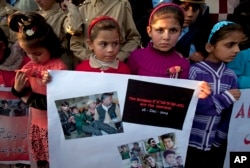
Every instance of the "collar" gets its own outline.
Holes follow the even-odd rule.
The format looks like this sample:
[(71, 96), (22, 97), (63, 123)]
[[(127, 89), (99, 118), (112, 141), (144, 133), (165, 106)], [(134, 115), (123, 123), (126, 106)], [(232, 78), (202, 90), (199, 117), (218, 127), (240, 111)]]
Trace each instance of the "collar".
[(108, 70), (106, 69), (111, 68), (118, 69), (118, 66), (119, 62), (116, 58), (113, 62), (109, 63), (107, 63), (100, 61), (95, 58), (95, 55), (91, 55), (89, 61), (90, 66), (93, 68), (100, 68), (102, 70)]

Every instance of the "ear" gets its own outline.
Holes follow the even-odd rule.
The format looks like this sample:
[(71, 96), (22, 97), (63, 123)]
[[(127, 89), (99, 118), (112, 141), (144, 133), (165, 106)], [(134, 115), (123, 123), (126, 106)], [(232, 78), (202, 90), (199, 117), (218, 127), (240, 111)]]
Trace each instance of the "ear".
[(152, 30), (150, 26), (147, 26), (147, 32), (149, 37), (152, 38)]
[(93, 49), (93, 41), (92, 41), (89, 39), (87, 39), (88, 49), (92, 51)]
[(214, 49), (214, 45), (210, 44), (211, 43), (206, 43), (205, 48), (208, 53), (211, 53)]

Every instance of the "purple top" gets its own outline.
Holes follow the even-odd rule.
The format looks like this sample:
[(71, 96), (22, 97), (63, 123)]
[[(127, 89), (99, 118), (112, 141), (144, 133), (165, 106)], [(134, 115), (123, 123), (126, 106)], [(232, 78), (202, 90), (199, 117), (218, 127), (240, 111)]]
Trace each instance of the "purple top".
[[(190, 64), (188, 60), (187, 60), (178, 53), (173, 49), (170, 51), (166, 52), (162, 52), (153, 48), (151, 42), (147, 47), (142, 49), (138, 49), (132, 52), (128, 59), (128, 66), (130, 67), (132, 74), (138, 75), (149, 76), (160, 77), (175, 78), (188, 79), (189, 70), (190, 68)], [(174, 76), (169, 74), (168, 70), (170, 67), (174, 67), (175, 66), (180, 66), (181, 70), (178, 74)]]

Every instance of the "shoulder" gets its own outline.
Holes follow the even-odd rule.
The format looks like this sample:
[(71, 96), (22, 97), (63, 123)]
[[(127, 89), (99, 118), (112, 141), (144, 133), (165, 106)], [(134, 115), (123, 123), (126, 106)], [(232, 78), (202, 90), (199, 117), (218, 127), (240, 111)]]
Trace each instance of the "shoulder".
[(130, 69), (128, 65), (121, 61), (119, 61), (119, 69), (123, 70), (122, 71), (122, 73), (127, 74), (131, 74), (131, 73)]
[(49, 62), (48, 67), (49, 69), (56, 70), (65, 70), (68, 68), (66, 66), (60, 58), (56, 58), (58, 59), (53, 59)]
[(89, 60), (85, 60), (81, 62), (81, 63), (76, 66), (75, 70), (78, 71), (82, 71), (86, 70), (87, 67), (89, 67)]

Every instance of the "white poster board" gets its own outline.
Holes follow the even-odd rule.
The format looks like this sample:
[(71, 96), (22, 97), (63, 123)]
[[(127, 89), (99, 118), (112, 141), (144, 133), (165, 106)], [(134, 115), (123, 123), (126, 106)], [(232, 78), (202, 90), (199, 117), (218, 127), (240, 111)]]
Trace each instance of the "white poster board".
[[(227, 152), (225, 161), (224, 166), (226, 168), (230, 167), (230, 152), (246, 152), (250, 153), (250, 101), (249, 97), (250, 93), (250, 89), (241, 89), (241, 96), (239, 100), (234, 104), (231, 118), (229, 128), (228, 139)], [(235, 163), (243, 166), (244, 160), (242, 163), (238, 163), (236, 159)], [(249, 162), (250, 157), (248, 157), (247, 160), (249, 164)], [(234, 161), (234, 158), (231, 158), (231, 162)]]
[[(175, 147), (179, 149), (176, 154), (181, 155), (183, 163), (185, 163), (186, 153), (189, 137), (197, 101), (197, 97), (199, 85), (199, 81), (150, 77), (130, 75), (68, 71), (50, 71), (52, 78), (52, 82), (48, 84), (47, 88), (49, 140), (49, 145), (50, 167), (67, 167), (74, 168), (85, 167), (90, 168), (125, 167), (129, 167), (133, 156), (129, 153), (128, 158), (122, 159), (120, 152), (122, 145), (126, 146), (130, 151), (134, 142), (138, 142), (139, 146), (143, 151), (143, 155), (147, 154), (148, 148), (147, 142), (151, 137), (156, 141), (157, 145), (163, 147), (160, 136), (167, 133), (171, 133), (175, 134)], [(122, 122), (123, 129), (120, 133), (108, 134), (102, 131), (103, 135), (101, 136), (90, 135), (81, 137), (69, 137), (64, 134), (62, 127), (62, 123), (59, 116), (59, 106), (65, 101), (69, 102), (69, 106), (77, 106), (81, 111), (90, 99), (97, 98), (104, 93), (112, 93), (114, 99), (119, 106), (121, 115), (123, 117)], [(157, 153), (159, 162), (165, 167), (165, 162), (163, 157), (164, 149)], [(142, 160), (143, 156), (139, 156), (139, 163), (140, 167), (146, 167)]]

